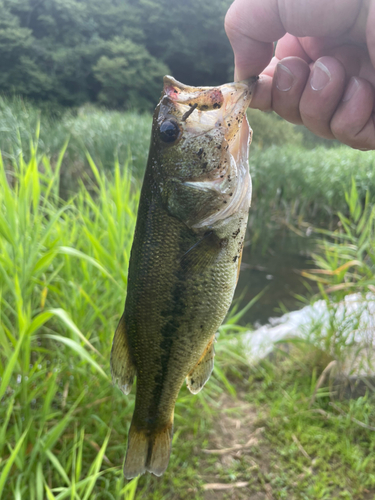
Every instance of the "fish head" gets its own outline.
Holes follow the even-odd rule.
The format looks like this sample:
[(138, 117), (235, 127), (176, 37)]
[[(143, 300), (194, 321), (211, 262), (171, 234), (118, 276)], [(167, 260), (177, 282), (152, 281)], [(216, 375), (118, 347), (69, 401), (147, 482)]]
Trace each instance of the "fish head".
[(164, 79), (164, 90), (159, 104), (155, 111), (152, 141), (161, 153), (162, 168), (168, 171), (168, 175), (175, 174), (182, 178), (192, 178), (220, 170), (219, 165), (232, 156), (237, 163), (245, 156), (247, 162), (248, 147), (251, 136), (245, 113), (250, 103), (257, 76), (247, 81), (232, 83), (216, 87), (195, 87), (184, 85), (168, 75)]
[(164, 89), (159, 103), (154, 114), (151, 146), (154, 152), (154, 164), (159, 178), (175, 178), (200, 190), (215, 191), (224, 195), (230, 192), (233, 196), (226, 210), (220, 212), (215, 218), (223, 216), (237, 208), (244, 198), (249, 207), (251, 194), (251, 183), (248, 170), (248, 150), (251, 139), (251, 130), (246, 119), (246, 110), (250, 103), (258, 76), (245, 81), (226, 84), (216, 87), (194, 87), (185, 85), (167, 75), (164, 79)]

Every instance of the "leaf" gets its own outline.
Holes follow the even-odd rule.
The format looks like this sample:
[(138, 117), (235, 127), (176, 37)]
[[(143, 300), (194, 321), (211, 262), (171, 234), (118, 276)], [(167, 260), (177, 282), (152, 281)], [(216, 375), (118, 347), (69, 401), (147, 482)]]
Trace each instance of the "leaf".
[(325, 292), (328, 293), (334, 292), (351, 288), (356, 287), (356, 283), (353, 283), (349, 282), (347, 283), (343, 283), (331, 286), (325, 289)]
[(62, 320), (68, 328), (80, 338), (81, 338), (84, 343), (99, 356), (103, 358), (103, 355), (88, 341), (84, 335), (69, 316), (65, 310), (59, 308), (55, 309), (51, 309), (45, 312), (54, 315)]
[(87, 150), (86, 153), (86, 157), (93, 173), (98, 184), (101, 188), (101, 189), (105, 189), (105, 188), (102, 177), (101, 177), (97, 168), (89, 152)]
[(0, 476), (0, 498), (2, 498), (2, 495), (3, 491), (8, 475), (13, 464), (20, 450), (28, 432), (31, 425), (31, 421), (28, 427), (21, 436), (18, 440), (16, 445), (10, 456), (6, 462)]
[(314, 274), (339, 275), (343, 270), (345, 270), (353, 266), (358, 266), (362, 267), (363, 263), (357, 260), (351, 260), (334, 270), (322, 269), (310, 269), (307, 271), (302, 271), (301, 274), (304, 275), (309, 273)]
[(50, 311), (46, 311), (46, 312), (41, 313), (34, 317), (29, 327), (28, 326), (27, 335), (31, 335), (47, 322), (53, 315), (54, 314)]
[(106, 269), (95, 259), (91, 257), (80, 251), (70, 247), (61, 246), (57, 248), (58, 252), (64, 255), (68, 255), (76, 257), (84, 260), (88, 262), (105, 274), (123, 293), (125, 293), (123, 289)]
[[(54, 488), (54, 491), (58, 491), (61, 492), (56, 498), (56, 500), (62, 500), (70, 496), (72, 490), (72, 486), (68, 487), (70, 488)], [(92, 481), (93, 478), (90, 476), (85, 478), (76, 484), (77, 489), (79, 489)], [(115, 471), (118, 469), (114, 467), (113, 468), (109, 468), (104, 471), (98, 472), (95, 476), (95, 480), (101, 476), (109, 472)]]
[(234, 386), (230, 383), (222, 369), (216, 364), (214, 366), (214, 373), (218, 379), (222, 382), (230, 394), (235, 397), (236, 395), (236, 390)]
[(330, 283), (329, 280), (316, 276), (313, 274), (309, 272), (301, 271), (301, 275), (304, 277), (308, 278), (319, 283), (328, 284)]
[(40, 195), (40, 186), (38, 168), (37, 162), (35, 157), (31, 160), (33, 165), (32, 172), (32, 195), (33, 209), (35, 214), (37, 213), (39, 205)]
[(85, 488), (85, 495), (82, 500), (88, 500), (95, 485), (98, 475), (97, 475), (100, 469), (103, 459), (108, 443), (110, 435), (110, 431), (109, 431), (97, 456), (93, 464), (90, 468), (89, 474), (91, 477), (89, 484)]
[(5, 443), (5, 439), (7, 427), (13, 410), (14, 402), (14, 395), (11, 400), (7, 402), (7, 408), (5, 417), (0, 430), (0, 456), (2, 456), (2, 450)]
[(51, 449), (59, 438), (68, 424), (75, 410), (84, 397), (85, 393), (83, 392), (77, 399), (69, 411), (60, 422), (49, 430), (47, 434), (43, 438), (41, 444), (44, 452)]
[(18, 356), (25, 336), (24, 330), (21, 334), (14, 351), (7, 365), (2, 378), (0, 388), (0, 401), (5, 393), (14, 370), (14, 368), (18, 360)]
[(62, 478), (67, 484), (69, 487), (70, 483), (70, 480), (63, 467), (56, 456), (49, 450), (48, 449), (45, 451), (46, 455), (55, 468)]
[(69, 338), (51, 334), (45, 334), (44, 337), (63, 343), (84, 360), (91, 364), (97, 372), (101, 375), (107, 380), (109, 380), (108, 375), (104, 371), (81, 345)]
[(6, 218), (0, 217), (0, 235), (13, 246), (15, 245), (15, 244), (11, 229), (9, 227), (5, 219)]
[(44, 483), (44, 478), (42, 468), (42, 463), (38, 461), (36, 471), (36, 494), (37, 500), (43, 500), (43, 493), (44, 487), (43, 489)]
[(225, 325), (229, 325), (236, 324), (247, 311), (262, 297), (269, 287), (267, 286), (250, 301), (243, 309), (233, 316), (231, 316), (225, 321)]
[(46, 482), (45, 483), (45, 488), (47, 495), (47, 500), (56, 500), (56, 498), (53, 494)]
[[(138, 483), (140, 476), (137, 476), (126, 484), (122, 489), (120, 492), (120, 496), (124, 495), (125, 499), (126, 500), (134, 500), (135, 498)], [(177, 434), (176, 432), (175, 435)]]
[(51, 250), (47, 252), (35, 263), (34, 268), (33, 267), (31, 274), (35, 279), (36, 275), (48, 268), (51, 263), (55, 257), (57, 252), (55, 250)]

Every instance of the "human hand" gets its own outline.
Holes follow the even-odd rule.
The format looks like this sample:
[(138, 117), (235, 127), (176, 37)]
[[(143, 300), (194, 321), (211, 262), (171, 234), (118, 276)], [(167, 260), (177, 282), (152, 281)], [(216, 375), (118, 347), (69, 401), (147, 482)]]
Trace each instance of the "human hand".
[[(292, 0), (235, 0), (226, 15), (225, 28), (235, 54), (235, 76), (238, 81), (260, 73), (260, 78), (251, 103), (252, 107), (266, 111), (271, 109), (290, 122), (304, 125), (318, 136), (338, 140), (356, 149), (375, 149), (375, 0)], [(273, 42), (278, 40), (277, 47), (273, 58)]]

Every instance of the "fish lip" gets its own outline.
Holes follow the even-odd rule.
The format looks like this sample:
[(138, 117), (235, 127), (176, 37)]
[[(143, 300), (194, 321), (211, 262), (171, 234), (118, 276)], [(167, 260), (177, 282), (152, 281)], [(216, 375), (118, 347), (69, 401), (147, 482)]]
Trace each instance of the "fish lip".
[[(250, 102), (253, 94), (254, 87), (259, 77), (255, 76), (242, 81), (225, 84), (215, 87), (193, 87), (183, 84), (172, 77), (168, 75), (164, 77), (164, 89), (162, 102), (166, 99), (177, 108), (180, 108), (181, 115), (184, 116), (189, 109), (189, 106), (197, 106), (197, 111), (205, 115), (221, 115), (220, 111), (226, 110), (226, 117), (231, 110), (241, 99)], [(196, 117), (196, 111), (191, 115)], [(228, 112), (228, 103), (230, 107)]]
[[(211, 96), (213, 107), (222, 100), (220, 94), (223, 90), (236, 91), (241, 90), (245, 91), (247, 90), (252, 93), (254, 86), (259, 79), (259, 76), (253, 76), (248, 79), (237, 82), (229, 83), (214, 87), (195, 87), (183, 84), (170, 75), (166, 75), (163, 80), (164, 88), (163, 87), (164, 95), (176, 103), (183, 104), (191, 103), (193, 101), (200, 101), (200, 104), (208, 104), (208, 102), (205, 103), (201, 102)], [(205, 110), (203, 106), (201, 110)]]
[[(222, 117), (226, 118), (238, 114), (244, 116), (249, 105), (252, 99), (253, 94), (256, 83), (260, 77), (251, 77), (250, 79), (238, 82), (223, 85), (225, 103), (224, 116)], [(235, 96), (233, 98), (233, 91), (235, 92)]]
[[(225, 113), (223, 118), (226, 123), (226, 137), (229, 146), (228, 151), (237, 163), (243, 164), (248, 155), (248, 151), (251, 140), (251, 129), (248, 123), (246, 115), (246, 111), (251, 101), (254, 91), (256, 83), (260, 77), (255, 76), (246, 80), (224, 85), (230, 92), (233, 88), (239, 95), (234, 99), (229, 99), (231, 105), (227, 112)], [(231, 117), (238, 120), (240, 118), (241, 122), (238, 123), (237, 130), (230, 129), (230, 125), (228, 121)]]

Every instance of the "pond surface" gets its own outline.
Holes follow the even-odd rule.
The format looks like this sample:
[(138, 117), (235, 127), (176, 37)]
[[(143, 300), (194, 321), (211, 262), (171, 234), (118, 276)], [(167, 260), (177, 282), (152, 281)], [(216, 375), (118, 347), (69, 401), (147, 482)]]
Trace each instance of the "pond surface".
[(295, 298), (296, 293), (308, 298), (311, 294), (303, 283), (307, 281), (314, 291), (318, 288), (300, 275), (298, 271), (315, 267), (310, 256), (310, 251), (313, 246), (313, 240), (292, 234), (286, 235), (280, 235), (264, 253), (258, 251), (252, 252), (250, 246), (244, 247), (240, 276), (234, 300), (238, 300), (241, 296), (240, 308), (243, 307), (259, 293), (267, 287), (266, 291), (241, 319), (240, 324), (245, 325), (250, 323), (254, 325), (261, 325), (267, 323), (268, 318), (280, 316), (286, 311), (280, 307), (280, 303), (289, 311), (298, 309), (306, 305)]

